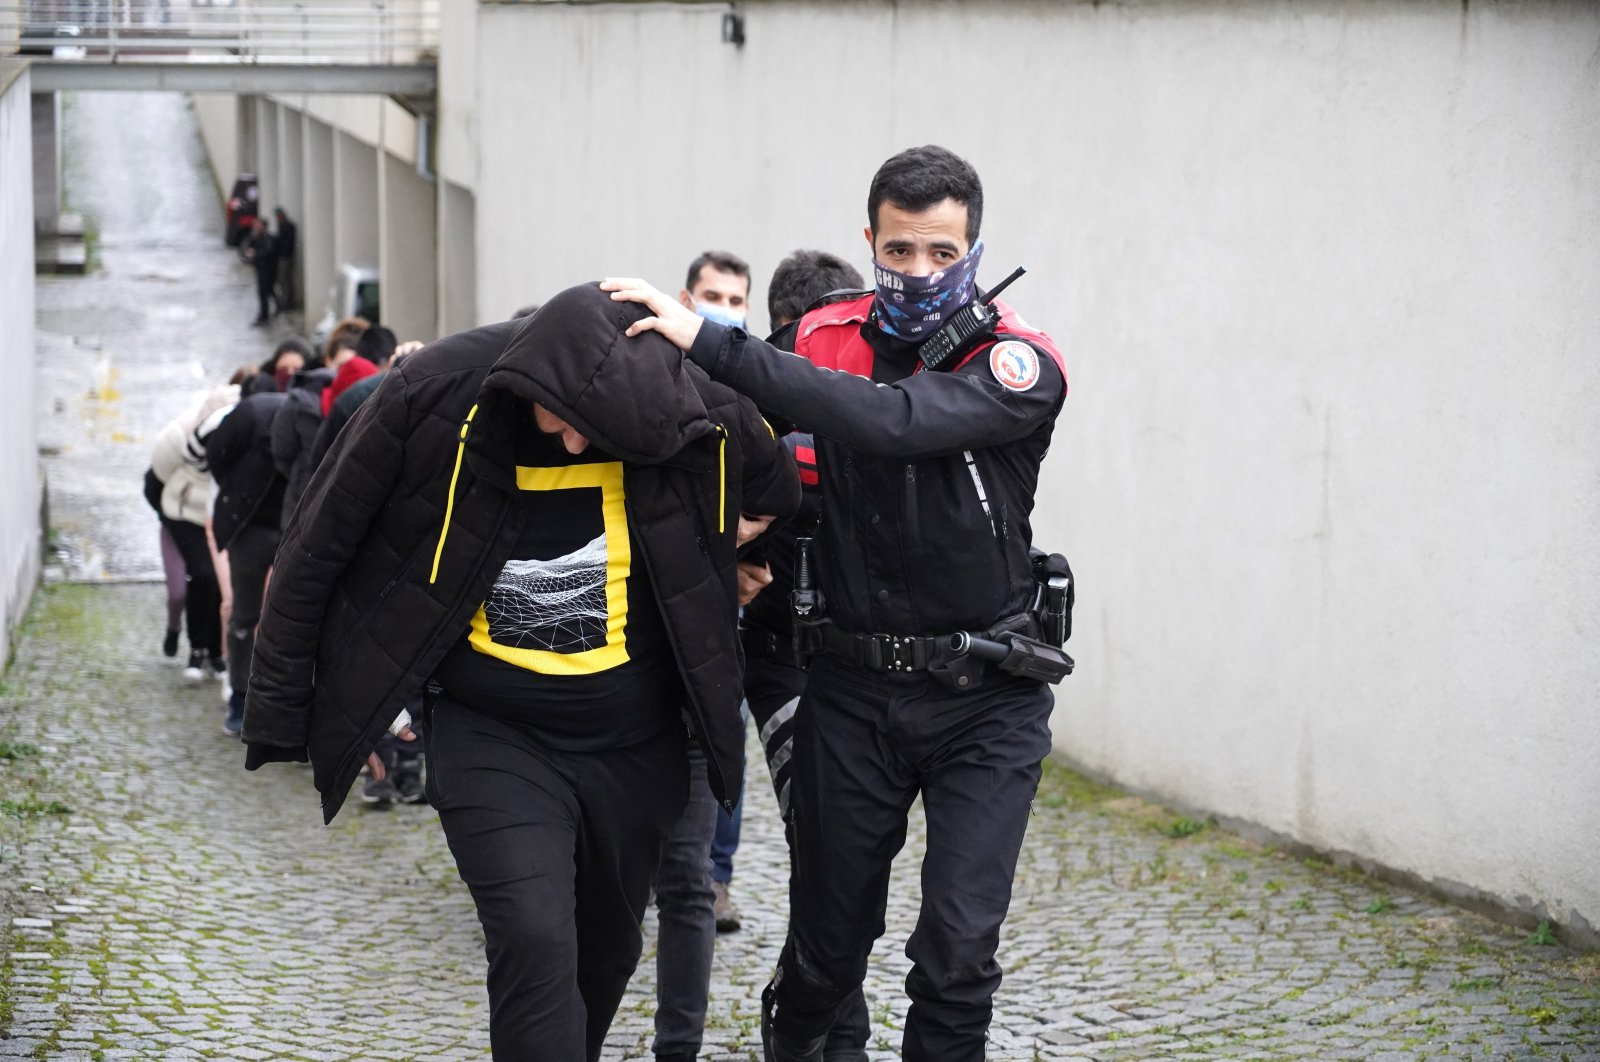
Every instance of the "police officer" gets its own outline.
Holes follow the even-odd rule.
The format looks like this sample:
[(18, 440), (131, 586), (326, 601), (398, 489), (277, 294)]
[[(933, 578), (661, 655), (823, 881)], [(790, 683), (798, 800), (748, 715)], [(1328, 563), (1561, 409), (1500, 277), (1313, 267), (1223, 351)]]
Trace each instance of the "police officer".
[(874, 255), (874, 292), (821, 307), (801, 318), (793, 358), (738, 330), (707, 323), (640, 280), (607, 281), (614, 298), (645, 302), (654, 314), (631, 327), (658, 330), (719, 379), (815, 434), (823, 503), (815, 560), (828, 618), (795, 721), (791, 822), (795, 841), (789, 936), (763, 1000), (763, 1036), (769, 1062), (820, 1061), (837, 1005), (862, 982), (873, 941), (882, 934), (892, 859), (904, 844), (908, 811), (920, 793), (927, 822), (920, 918), (905, 950), (912, 963), (902, 1057), (947, 1062), (982, 1059), (1000, 971), (994, 956), (1042, 759), (1050, 750), (1048, 687), (953, 654), (950, 634), (1032, 630), (1031, 515), (1039, 469), (1067, 388), (1058, 350), (1003, 305), (997, 333), (932, 372), (923, 367), (921, 345), (975, 299), (983, 189), (973, 167), (943, 147), (929, 146), (904, 151), (882, 165), (869, 187), (867, 237)]

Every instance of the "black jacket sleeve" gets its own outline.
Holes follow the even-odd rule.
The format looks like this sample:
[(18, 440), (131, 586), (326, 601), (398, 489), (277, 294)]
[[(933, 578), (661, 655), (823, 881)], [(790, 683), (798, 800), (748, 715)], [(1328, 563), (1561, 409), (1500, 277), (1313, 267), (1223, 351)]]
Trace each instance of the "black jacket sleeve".
[(1001, 384), (989, 370), (987, 358), (977, 357), (957, 372), (919, 372), (889, 386), (865, 378), (815, 366), (802, 357), (786, 353), (746, 333), (707, 321), (702, 325), (688, 356), (716, 379), (800, 426), (872, 456), (905, 459), (939, 456), (1000, 445), (1026, 437), (1056, 414), (1066, 383), (1052, 358), (1040, 353), (1040, 378), (1026, 391), (1016, 391)]
[(204, 439), (205, 462), (219, 484), (227, 485), (236, 465), (256, 442), (255, 429), (250, 410), (242, 408), (242, 403), (233, 408)]
[(288, 399), (279, 407), (274, 415), (271, 427), (271, 450), (274, 464), (281, 475), (288, 479), (300, 450), (300, 439), (297, 426), (299, 400), (292, 392)]
[[(405, 387), (390, 387), (360, 408), (311, 480), (280, 545), (259, 626), (247, 699), (243, 739), (252, 746), (271, 746), (298, 754), (307, 740), (318, 649), (324, 616), (334, 589), (400, 477), (409, 414)], [(276, 758), (296, 758), (253, 749), (248, 764)]]
[(782, 519), (792, 516), (800, 507), (801, 489), (797, 468), (792, 456), (749, 399), (740, 396), (738, 407), (737, 440), (743, 455), (743, 478), (740, 503), (742, 511), (753, 516), (769, 515)]

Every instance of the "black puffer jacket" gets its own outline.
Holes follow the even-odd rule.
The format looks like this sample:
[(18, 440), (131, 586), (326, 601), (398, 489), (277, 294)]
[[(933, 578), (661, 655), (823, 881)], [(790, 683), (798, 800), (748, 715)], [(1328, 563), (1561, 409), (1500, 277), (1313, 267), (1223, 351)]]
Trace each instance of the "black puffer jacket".
[(438, 340), (394, 369), (349, 423), (315, 474), (280, 547), (258, 634), (244, 725), (249, 768), (274, 759), (311, 759), (326, 818), (332, 820), (376, 740), (464, 632), (518, 539), (525, 507), (517, 504), (512, 439), (517, 420), (537, 401), (624, 462), (625, 504), (632, 539), (644, 553), (719, 799), (735, 801), (744, 744), (739, 716), (741, 659), (736, 630), (735, 538), (739, 511), (788, 515), (799, 504), (798, 478), (791, 460), (748, 401), (710, 380), (653, 332), (628, 340), (621, 333), (646, 312), (587, 285), (561, 292), (535, 315)]
[(286, 528), (316, 466), (315, 442), (322, 420), (321, 393), (334, 379), (334, 371), (325, 367), (296, 372), (286, 391), (286, 399), (274, 417), (271, 432), (271, 450), (275, 466), (285, 479), (284, 497), (282, 507), (282, 523)]
[(205, 440), (206, 459), (219, 488), (213, 511), (213, 532), (219, 549), (226, 550), (240, 531), (253, 521), (275, 530), (279, 529), (285, 481), (274, 465), (271, 444), (271, 431), (274, 417), (287, 398), (280, 392), (255, 393), (241, 400)]

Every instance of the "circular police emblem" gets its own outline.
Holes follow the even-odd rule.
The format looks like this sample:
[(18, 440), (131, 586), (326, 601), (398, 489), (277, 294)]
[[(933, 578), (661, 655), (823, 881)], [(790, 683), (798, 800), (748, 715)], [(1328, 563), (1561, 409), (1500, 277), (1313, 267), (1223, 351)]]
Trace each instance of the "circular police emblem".
[(1040, 370), (1038, 355), (1034, 348), (1024, 342), (1013, 340), (997, 343), (990, 351), (989, 362), (992, 373), (1002, 385), (1014, 391), (1021, 392), (1029, 390), (1039, 380)]

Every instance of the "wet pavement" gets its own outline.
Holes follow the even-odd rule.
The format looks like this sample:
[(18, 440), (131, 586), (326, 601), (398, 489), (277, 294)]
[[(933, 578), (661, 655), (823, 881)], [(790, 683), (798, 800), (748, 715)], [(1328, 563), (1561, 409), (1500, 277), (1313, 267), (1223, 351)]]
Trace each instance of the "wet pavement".
[(88, 276), (40, 278), (37, 291), (40, 437), (60, 576), (86, 579), (159, 578), (158, 524), (139, 490), (156, 434), (164, 424), (242, 364), (262, 362), (295, 322), (278, 317), (269, 328), (250, 327), (256, 311), (252, 272), (223, 241), (222, 208), (187, 97), (177, 93), (63, 93), (63, 196), (65, 208), (84, 215), (92, 260)]
[[(157, 652), (164, 618), (161, 586), (87, 583), (42, 590), (0, 689), (0, 1059), (480, 1059), (488, 1057), (481, 935), (430, 808), (350, 808), (324, 828), (306, 769), (282, 764), (246, 775), (240, 745), (222, 734), (220, 687), (189, 683)], [(1005, 969), (989, 1051), (991, 1059), (1314, 1059), (1527, 1058), (1600, 1059), (1600, 960), (1389, 886), (1257, 846), (1052, 768), (1036, 804), (1000, 956)], [(69, 194), (99, 224), (102, 273), (41, 284), (41, 340), (54, 512), (75, 573), (115, 578), (157, 571), (154, 522), (138, 493), (151, 433), (207, 381), (263, 356), (269, 340), (245, 325), (254, 311), (250, 274), (221, 245), (214, 195), (180, 97), (79, 96), (68, 109)], [(731, 1062), (757, 1058), (757, 1001), (784, 936), (786, 865), (774, 800), (758, 783), (747, 806), (734, 890), (746, 928), (719, 938), (703, 1058)], [(903, 943), (915, 921), (921, 821), (918, 813), (897, 867), (886, 936), (874, 953), (867, 985), (874, 1061), (895, 1058), (905, 1017)], [(648, 1058), (654, 988), (652, 913), (642, 962), (607, 1043), (606, 1060)], [(162, 158), (114, 154), (117, 139), (141, 151), (162, 144)]]

